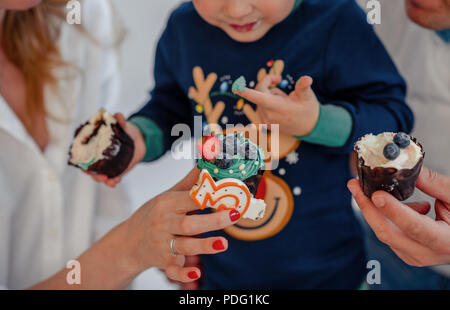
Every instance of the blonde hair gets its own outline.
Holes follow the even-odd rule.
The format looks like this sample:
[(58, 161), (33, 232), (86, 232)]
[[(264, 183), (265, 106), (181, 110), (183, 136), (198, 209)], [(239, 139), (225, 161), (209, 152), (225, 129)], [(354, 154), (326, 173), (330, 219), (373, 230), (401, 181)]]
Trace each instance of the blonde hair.
[(26, 128), (31, 134), (30, 129), (33, 123), (32, 116), (36, 113), (46, 113), (44, 103), (44, 85), (56, 85), (57, 80), (52, 71), (57, 67), (65, 64), (55, 43), (58, 30), (58, 24), (53, 22), (58, 19), (65, 20), (65, 10), (66, 0), (43, 0), (43, 2), (33, 8), (23, 11), (6, 11), (4, 16), (1, 36), (1, 45), (8, 60), (12, 62), (23, 75), (25, 81), (26, 91), (25, 118), (23, 121)]

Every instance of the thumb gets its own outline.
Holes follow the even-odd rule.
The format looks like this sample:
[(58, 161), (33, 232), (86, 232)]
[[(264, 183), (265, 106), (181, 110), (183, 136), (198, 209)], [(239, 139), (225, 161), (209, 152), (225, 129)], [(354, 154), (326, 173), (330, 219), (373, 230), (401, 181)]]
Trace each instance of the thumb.
[(416, 186), (422, 191), (430, 196), (440, 200), (447, 203), (450, 203), (450, 177), (445, 176), (440, 174), (435, 171), (423, 166), (417, 181)]
[(114, 116), (121, 127), (124, 129), (126, 128), (126, 120), (122, 113), (118, 113), (114, 114)]
[(307, 76), (302, 76), (297, 82), (296, 84), (295, 91), (294, 91), (296, 96), (298, 97), (302, 97), (306, 95), (307, 95), (308, 91), (310, 91), (313, 83), (313, 79), (311, 77)]

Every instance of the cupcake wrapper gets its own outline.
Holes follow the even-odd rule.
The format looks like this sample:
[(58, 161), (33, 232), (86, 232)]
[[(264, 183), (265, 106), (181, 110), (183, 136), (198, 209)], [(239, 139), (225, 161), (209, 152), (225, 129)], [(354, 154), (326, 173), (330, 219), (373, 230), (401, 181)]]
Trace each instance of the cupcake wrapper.
[(425, 153), (423, 152), (423, 148), (421, 144), (419, 144), (415, 138), (411, 137), (411, 140), (417, 144), (422, 149), (422, 157), (412, 169), (402, 169), (377, 167), (373, 169), (365, 165), (363, 159), (358, 157), (358, 167), (357, 167), (359, 179), (364, 192), (366, 196), (371, 197), (374, 192), (381, 190), (388, 192), (396, 198), (401, 201), (405, 200), (411, 196), (415, 190), (416, 182), (421, 170)]
[[(95, 162), (86, 169), (94, 174), (103, 174), (111, 178), (117, 177), (126, 170), (134, 155), (134, 142), (117, 123), (111, 126), (114, 133), (110, 146), (103, 152), (104, 158)], [(80, 167), (69, 162), (69, 165), (71, 165), (81, 169)], [(78, 134), (79, 130), (77, 130), (76, 135)]]
[(243, 182), (245, 183), (253, 197), (255, 197), (257, 192), (258, 187), (260, 183), (264, 173), (264, 170), (260, 169), (257, 174), (244, 180)]

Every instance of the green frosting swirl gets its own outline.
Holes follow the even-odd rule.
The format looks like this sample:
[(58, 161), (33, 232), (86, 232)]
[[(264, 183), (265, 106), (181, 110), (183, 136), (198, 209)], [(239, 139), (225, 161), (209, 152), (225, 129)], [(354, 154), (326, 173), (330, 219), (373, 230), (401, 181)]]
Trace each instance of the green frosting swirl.
[[(253, 160), (247, 160), (243, 158), (238, 154), (233, 156), (233, 161), (231, 166), (226, 169), (222, 169), (216, 166), (214, 161), (207, 161), (202, 158), (198, 162), (198, 169), (207, 169), (211, 176), (217, 179), (232, 178), (238, 179), (242, 181), (252, 176), (256, 175), (261, 168), (264, 167), (264, 153), (261, 148), (253, 143), (249, 139), (243, 138), (242, 139), (241, 143), (247, 142), (256, 146), (257, 150), (257, 158)], [(216, 136), (223, 141), (223, 136)]]
[(95, 158), (93, 158), (88, 162), (79, 162), (78, 165), (81, 169), (85, 170), (89, 170), (87, 169), (95, 162)]

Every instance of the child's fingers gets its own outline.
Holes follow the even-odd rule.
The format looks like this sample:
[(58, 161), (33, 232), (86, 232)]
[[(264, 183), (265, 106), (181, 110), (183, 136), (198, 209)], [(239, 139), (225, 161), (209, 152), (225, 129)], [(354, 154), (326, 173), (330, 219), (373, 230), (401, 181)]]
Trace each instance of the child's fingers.
[(303, 76), (299, 78), (296, 84), (296, 91), (297, 89), (301, 90), (304, 90), (312, 86), (313, 82), (313, 79), (309, 76)]
[(279, 84), (281, 82), (282, 78), (280, 75), (276, 75), (270, 74), (272, 75), (268, 75), (261, 80), (258, 84), (256, 88), (257, 91), (264, 92), (270, 92), (271, 85), (272, 86)]
[(105, 184), (110, 187), (113, 188), (117, 185), (118, 182), (114, 181), (116, 180), (107, 179), (109, 180), (105, 181)]
[(122, 178), (123, 177), (120, 176), (116, 177), (110, 180), (116, 185), (120, 183)]
[(271, 113), (270, 112), (270, 110), (266, 110), (261, 104), (256, 110), (256, 112), (259, 116), (260, 120), (260, 124), (267, 124), (268, 120), (267, 116), (267, 112)]
[(90, 172), (87, 172), (85, 171), (87, 174), (91, 176), (93, 180), (97, 182), (104, 183), (108, 186), (114, 188), (117, 184), (121, 182), (121, 176), (116, 177), (111, 179), (106, 176), (107, 175), (99, 174), (94, 174)]
[(309, 90), (313, 83), (313, 79), (311, 77), (307, 76), (303, 76), (296, 82), (295, 93), (297, 95), (302, 95), (306, 92), (305, 91)]
[(270, 90), (270, 94), (271, 92), (274, 96), (275, 95), (283, 97), (288, 97), (288, 95), (284, 92), (278, 88), (271, 88)]
[(166, 274), (168, 278), (174, 281), (186, 283), (187, 282), (191, 282), (196, 280), (200, 278), (201, 274), (201, 272), (199, 268), (193, 267), (182, 267), (172, 264), (174, 265), (169, 265), (166, 269)]
[(126, 128), (126, 122), (125, 118), (122, 113), (118, 113), (114, 114), (114, 116), (118, 122), (119, 124), (122, 128)]
[(260, 105), (268, 109), (274, 109), (278, 108), (281, 104), (280, 102), (280, 98), (284, 100), (285, 98), (269, 93), (257, 91), (251, 89), (247, 89), (244, 91), (235, 91), (234, 93), (242, 97), (248, 101), (253, 103), (257, 105)]
[(263, 124), (267, 125), (267, 128), (270, 129), (272, 124), (273, 125), (280, 125), (280, 122), (285, 119), (285, 115), (279, 113), (279, 111), (271, 109), (266, 109), (261, 106), (260, 106), (257, 111), (261, 117), (262, 123)]
[(93, 174), (91, 174), (92, 177), (95, 181), (100, 182), (106, 182), (108, 179), (109, 178), (105, 175)]

